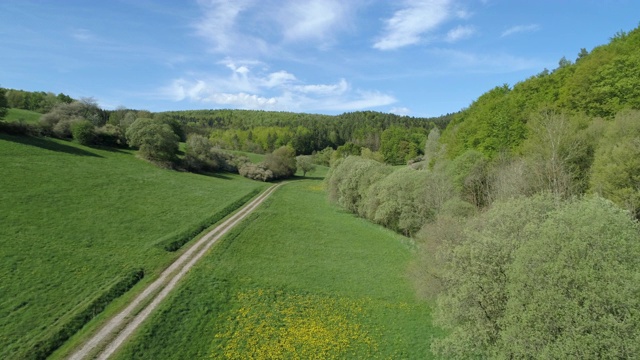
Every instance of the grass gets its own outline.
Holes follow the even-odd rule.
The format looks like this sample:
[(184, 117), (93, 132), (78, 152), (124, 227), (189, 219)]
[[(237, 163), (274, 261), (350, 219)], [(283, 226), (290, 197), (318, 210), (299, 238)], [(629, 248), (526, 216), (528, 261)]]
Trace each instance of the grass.
[(241, 197), (266, 185), (229, 174), (211, 177), (162, 169), (136, 158), (130, 151), (94, 149), (63, 141), (43, 138), (18, 137), (0, 134), (0, 166), (2, 173), (0, 180), (0, 311), (0, 359), (32, 358), (33, 349), (47, 339), (54, 337), (89, 306), (108, 297), (102, 296), (141, 267), (145, 273), (144, 282), (149, 282), (181, 252), (169, 253), (157, 245), (167, 235), (201, 226), (203, 220), (211, 217)]
[(226, 237), (193, 269), (185, 280), (118, 355), (117, 359), (252, 358), (430, 358), (429, 346), (431, 338), (441, 333), (431, 325), (429, 304), (416, 299), (415, 293), (407, 274), (407, 269), (414, 255), (410, 240), (345, 212), (327, 203), (321, 181), (294, 181), (279, 189), (258, 211)]
[(263, 161), (266, 155), (262, 154), (252, 153), (243, 151), (235, 150), (223, 150), (225, 151), (234, 154), (234, 155), (245, 156), (253, 163), (258, 163)]
[(10, 122), (17, 122), (22, 121), (28, 123), (38, 123), (42, 114), (32, 111), (20, 109), (10, 108), (6, 116), (3, 120)]

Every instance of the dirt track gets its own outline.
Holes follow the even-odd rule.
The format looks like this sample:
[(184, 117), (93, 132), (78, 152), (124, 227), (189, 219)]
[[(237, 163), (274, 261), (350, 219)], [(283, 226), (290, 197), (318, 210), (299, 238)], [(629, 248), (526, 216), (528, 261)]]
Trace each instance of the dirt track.
[(174, 288), (179, 281), (210, 248), (213, 244), (253, 211), (282, 184), (273, 185), (231, 217), (201, 238), (186, 251), (161, 274), (158, 279), (149, 285), (123, 310), (112, 318), (96, 333), (74, 353), (68, 359), (77, 360), (90, 358), (107, 359), (118, 349)]

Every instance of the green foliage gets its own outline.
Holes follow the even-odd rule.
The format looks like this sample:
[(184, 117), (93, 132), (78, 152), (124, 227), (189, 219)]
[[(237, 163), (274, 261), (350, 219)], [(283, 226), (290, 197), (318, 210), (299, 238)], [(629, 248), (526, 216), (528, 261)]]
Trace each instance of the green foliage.
[(86, 120), (80, 120), (71, 124), (71, 133), (74, 140), (83, 145), (89, 145), (93, 144), (95, 138), (94, 125), (90, 121)]
[(424, 129), (419, 129), (415, 128), (411, 129), (396, 126), (392, 126), (382, 132), (380, 150), (385, 162), (394, 165), (406, 164), (410, 160), (416, 157), (422, 152), (426, 139), (426, 133)]
[(446, 230), (454, 233), (448, 236), (443, 236), (437, 232), (423, 232), (423, 246), (431, 251), (428, 255), (429, 266), (443, 291), (438, 295), (436, 311), (434, 317), (437, 324), (450, 332), (448, 337), (435, 341), (431, 349), (445, 358), (491, 358), (501, 334), (501, 325), (508, 299), (507, 288), (509, 284), (508, 274), (514, 260), (515, 253), (531, 235), (525, 230), (544, 221), (548, 213), (557, 205), (551, 196), (540, 196), (495, 203), (490, 210), (478, 217), (457, 225), (449, 223), (452, 228)]
[(562, 203), (550, 194), (495, 203), (486, 213), (462, 222), (452, 222), (446, 218), (439, 219), (447, 224), (449, 236), (437, 231), (421, 233), (423, 248), (428, 249), (424, 260), (442, 290), (438, 295), (435, 316), (436, 323), (449, 331), (448, 337), (433, 342), (432, 349), (444, 358), (541, 358), (545, 359), (568, 358), (628, 358), (637, 353), (640, 336), (640, 292), (635, 284), (640, 270), (637, 259), (640, 254), (640, 227), (625, 212), (603, 198), (591, 198)]
[[(116, 359), (247, 358), (253, 353), (257, 358), (277, 358), (276, 354), (295, 359), (295, 354), (307, 354), (306, 358), (430, 358), (429, 341), (441, 334), (430, 324), (430, 304), (417, 300), (404, 271), (413, 256), (405, 238), (349, 214), (327, 203), (320, 182), (304, 180), (284, 185), (252, 216), (219, 242), (210, 254), (201, 260), (178, 287), (175, 292), (141, 328), (138, 336), (125, 346)], [(297, 344), (293, 355), (285, 344)]]
[(65, 103), (68, 104), (74, 101), (72, 98), (62, 93), (56, 95), (50, 92), (30, 92), (21, 90), (9, 89), (5, 89), (5, 93), (7, 101), (7, 107), (16, 109), (27, 110), (40, 113), (45, 113), (50, 111), (57, 105)]
[(0, 188), (9, 190), (0, 192), (0, 251), (3, 255), (0, 268), (0, 359), (15, 359), (32, 352), (35, 345), (47, 339), (54, 339), (67, 323), (90, 307), (91, 303), (137, 267), (145, 270), (144, 282), (155, 278), (176, 255), (156, 246), (168, 234), (177, 234), (199, 228), (203, 222), (263, 185), (232, 174), (226, 174), (222, 177), (209, 177), (183, 172), (167, 171), (135, 158), (129, 150), (110, 151), (84, 147), (74, 142), (0, 134), (0, 166), (3, 170), (0, 179)]
[(591, 191), (611, 200), (631, 212), (636, 217), (640, 219), (640, 111), (628, 111), (620, 114), (608, 125), (596, 151), (592, 169), (592, 174), (590, 186)]
[(316, 165), (314, 162), (314, 158), (313, 156), (305, 155), (301, 155), (296, 157), (296, 163), (298, 171), (302, 171), (303, 172), (303, 176), (306, 176), (307, 172), (312, 172), (316, 169)]
[(554, 72), (545, 71), (515, 85), (511, 89), (507, 86), (497, 87), (482, 95), (465, 110), (454, 116), (451, 124), (443, 134), (443, 141), (447, 146), (448, 155), (453, 158), (461, 154), (468, 149), (476, 149), (491, 158), (501, 152), (515, 152), (527, 135), (526, 124), (532, 114), (538, 113), (541, 108), (551, 109), (568, 115), (585, 114), (591, 117), (600, 117), (611, 118), (623, 109), (640, 109), (640, 55), (637, 50), (640, 46), (640, 27), (622, 36), (615, 36), (609, 44), (597, 47), (589, 53), (583, 49), (577, 62), (572, 63), (565, 58)]
[(8, 104), (6, 96), (6, 90), (2, 88), (0, 88), (0, 120), (4, 119), (8, 112)]
[(169, 125), (160, 123), (148, 118), (139, 118), (132, 124), (128, 128), (126, 132), (126, 137), (129, 145), (138, 147), (140, 155), (144, 158), (152, 161), (169, 162), (174, 161), (178, 150), (178, 137)]
[(206, 137), (196, 134), (192, 134), (187, 138), (185, 154), (183, 161), (185, 165), (189, 170), (198, 172), (199, 171), (209, 171), (217, 169), (219, 165), (214, 156), (212, 151), (213, 147), (210, 141)]
[(554, 213), (531, 233), (530, 238), (516, 253), (512, 268), (508, 275), (508, 300), (502, 327), (499, 352), (501, 358), (533, 358), (532, 354), (541, 359), (575, 358), (590, 359), (627, 359), (635, 357), (640, 351), (640, 289), (638, 283), (640, 248), (640, 229), (637, 222), (631, 220), (625, 212), (604, 199), (592, 198), (570, 204)]
[(275, 179), (287, 178), (293, 176), (297, 169), (295, 151), (292, 147), (286, 146), (282, 146), (266, 156), (265, 157), (264, 164), (267, 169), (271, 170)]
[(40, 124), (45, 130), (52, 131), (58, 137), (63, 138), (67, 138), (71, 136), (70, 127), (71, 123), (81, 120), (88, 120), (95, 126), (101, 126), (105, 124), (103, 113), (97, 106), (94, 100), (89, 98), (79, 101), (75, 101), (71, 103), (58, 103), (48, 112), (41, 117)]

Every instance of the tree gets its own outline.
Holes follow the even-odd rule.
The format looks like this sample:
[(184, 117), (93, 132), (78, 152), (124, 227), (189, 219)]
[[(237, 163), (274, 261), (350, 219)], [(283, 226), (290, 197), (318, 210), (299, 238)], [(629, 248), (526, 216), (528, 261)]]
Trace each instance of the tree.
[(295, 154), (295, 150), (288, 146), (282, 146), (266, 156), (264, 162), (265, 167), (271, 171), (275, 179), (282, 178), (287, 178), (293, 176), (295, 173), (297, 168)]
[(595, 153), (592, 169), (592, 175), (590, 185), (590, 191), (613, 201), (631, 212), (636, 217), (640, 219), (640, 111), (627, 111), (617, 115), (613, 122), (608, 126)]
[(139, 118), (126, 130), (126, 137), (130, 146), (134, 146), (139, 148), (139, 153), (143, 158), (154, 161), (167, 162), (175, 160), (176, 155), (178, 148), (178, 136), (174, 133), (169, 125), (159, 123), (149, 118)]
[(71, 133), (74, 140), (83, 145), (89, 145), (93, 143), (95, 138), (94, 125), (90, 121), (86, 120), (80, 120), (71, 124)]
[(5, 89), (1, 88), (0, 89), (0, 120), (3, 119), (6, 115), (8, 111), (8, 102), (6, 97), (6, 93)]
[(303, 172), (303, 176), (306, 176), (307, 171), (308, 172), (313, 172), (316, 168), (316, 164), (315, 166), (313, 156), (307, 155), (301, 155), (296, 157), (297, 168), (298, 170)]
[(187, 138), (184, 161), (187, 168), (194, 171), (204, 171), (217, 169), (218, 165), (211, 150), (213, 147), (210, 141), (206, 137), (196, 134), (192, 134)]
[(626, 212), (605, 199), (595, 197), (570, 204), (553, 213), (546, 221), (530, 233), (530, 239), (516, 251), (513, 265), (508, 274), (508, 300), (503, 321), (497, 358), (530, 358), (549, 359), (569, 358), (592, 359), (634, 359), (640, 352), (640, 288), (637, 283), (640, 272), (640, 229), (637, 222), (632, 220)]
[[(429, 265), (443, 290), (437, 297), (437, 305), (434, 315), (435, 322), (450, 333), (446, 338), (435, 340), (432, 344), (432, 350), (443, 357), (460, 359), (477, 358), (493, 358), (502, 334), (502, 324), (508, 299), (509, 271), (513, 263), (516, 252), (532, 235), (529, 229), (535, 230), (538, 225), (545, 221), (551, 211), (556, 208), (557, 202), (550, 196), (539, 195), (531, 198), (520, 198), (507, 201), (494, 203), (490, 210), (462, 225), (463, 229), (453, 232), (452, 236), (426, 235), (429, 248), (435, 249), (435, 256), (429, 258)], [(449, 223), (450, 226), (461, 226)]]

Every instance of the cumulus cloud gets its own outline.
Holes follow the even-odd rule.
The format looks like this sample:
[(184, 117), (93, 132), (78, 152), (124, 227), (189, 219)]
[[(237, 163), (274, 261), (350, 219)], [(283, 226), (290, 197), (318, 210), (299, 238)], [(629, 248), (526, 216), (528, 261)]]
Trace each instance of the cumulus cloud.
[(294, 111), (349, 111), (379, 107), (395, 103), (396, 99), (390, 95), (374, 91), (352, 90), (346, 79), (341, 79), (333, 84), (306, 84), (299, 81), (295, 75), (283, 70), (268, 73), (254, 72), (250, 65), (243, 65), (227, 60), (223, 65), (229, 69), (230, 74), (226, 77), (218, 77), (194, 76), (190, 79), (186, 78), (180, 78), (175, 80), (162, 91), (164, 96), (176, 101), (188, 101), (206, 104), (212, 104), (235, 107), (245, 109), (256, 109)]
[(472, 26), (459, 26), (447, 32), (446, 41), (451, 42), (455, 42), (469, 37), (473, 35), (476, 31), (474, 27)]
[(455, 9), (452, 0), (406, 0), (403, 8), (395, 12), (393, 16), (385, 21), (384, 35), (374, 43), (373, 47), (380, 50), (391, 50), (415, 44), (421, 41), (424, 34), (434, 30), (451, 18), (457, 16), (467, 16), (467, 13)]
[(524, 32), (534, 32), (540, 29), (540, 26), (537, 24), (532, 24), (528, 25), (520, 25), (514, 26), (504, 31), (501, 35), (501, 37), (505, 37)]

